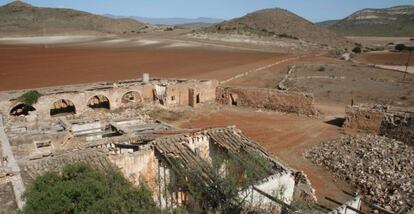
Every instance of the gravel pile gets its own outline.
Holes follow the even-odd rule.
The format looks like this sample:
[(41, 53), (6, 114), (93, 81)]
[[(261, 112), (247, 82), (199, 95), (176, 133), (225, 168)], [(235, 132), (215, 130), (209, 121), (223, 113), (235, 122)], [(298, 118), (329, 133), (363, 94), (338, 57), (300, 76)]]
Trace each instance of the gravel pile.
[(384, 137), (372, 135), (360, 135), (355, 137), (347, 136), (339, 139), (324, 143), (306, 152), (306, 157), (310, 159), (316, 164), (325, 166), (339, 177), (354, 186), (370, 201), (392, 211), (397, 211), (409, 204), (414, 205), (414, 148), (407, 145), (401, 142)]

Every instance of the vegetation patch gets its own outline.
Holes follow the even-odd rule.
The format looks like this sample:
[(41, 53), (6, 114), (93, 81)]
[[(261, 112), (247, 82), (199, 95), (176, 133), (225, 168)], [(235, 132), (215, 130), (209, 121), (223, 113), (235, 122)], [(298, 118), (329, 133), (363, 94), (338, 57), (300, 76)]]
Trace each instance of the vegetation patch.
[(19, 101), (27, 105), (33, 105), (33, 104), (37, 103), (38, 99), (42, 96), (38, 91), (32, 90), (23, 94), (19, 97), (18, 98)]
[(406, 49), (407, 48), (405, 44), (397, 44), (395, 47), (396, 50), (398, 51), (402, 51)]
[(28, 189), (25, 195), (26, 199), (26, 205), (19, 213), (159, 213), (161, 212), (153, 200), (150, 192), (145, 185), (135, 187), (125, 179), (120, 172), (113, 170), (109, 170), (105, 172), (96, 170), (85, 164), (76, 164), (72, 165), (67, 165), (64, 169), (62, 173), (48, 172), (41, 176), (37, 177), (33, 184)]
[(280, 34), (277, 35), (281, 38), (286, 38), (291, 39), (298, 40), (298, 38), (294, 36), (284, 33)]
[(357, 47), (353, 48), (352, 52), (357, 53), (355, 54), (359, 54), (363, 51), (362, 50), (360, 46), (355, 46)]

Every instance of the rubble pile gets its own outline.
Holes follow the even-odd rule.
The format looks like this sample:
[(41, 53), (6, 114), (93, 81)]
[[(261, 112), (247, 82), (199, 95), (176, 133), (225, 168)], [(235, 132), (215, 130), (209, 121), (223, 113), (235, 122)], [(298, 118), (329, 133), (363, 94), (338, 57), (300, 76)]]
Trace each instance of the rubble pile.
[(401, 142), (384, 137), (373, 135), (360, 135), (358, 136), (348, 136), (324, 143), (307, 151), (305, 155), (315, 163), (326, 167), (335, 173), (335, 175), (353, 185), (371, 202), (379, 205), (389, 210), (396, 211), (408, 205), (414, 205), (414, 148), (407, 145)]

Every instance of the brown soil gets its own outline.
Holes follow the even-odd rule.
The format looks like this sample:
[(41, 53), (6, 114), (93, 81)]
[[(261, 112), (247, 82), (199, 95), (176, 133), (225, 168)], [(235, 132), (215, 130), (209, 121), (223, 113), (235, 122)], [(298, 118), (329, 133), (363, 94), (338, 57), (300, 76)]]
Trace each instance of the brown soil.
[(334, 178), (324, 169), (313, 164), (303, 156), (304, 151), (315, 145), (319, 144), (322, 141), (338, 137), (342, 133), (342, 129), (326, 122), (333, 120), (339, 115), (343, 115), (344, 108), (331, 105), (319, 106), (327, 114), (320, 119), (315, 119), (293, 115), (288, 115), (272, 112), (260, 112), (249, 109), (238, 109), (220, 106), (220, 110), (212, 111), (202, 110), (196, 114), (188, 115), (185, 120), (177, 123), (183, 128), (215, 127), (235, 125), (253, 140), (263, 146), (271, 153), (291, 167), (305, 172), (308, 176), (317, 193), (319, 202), (328, 206), (333, 205), (325, 201), (324, 197), (327, 196), (343, 201), (350, 199), (340, 191), (343, 190), (353, 190), (348, 185)]
[[(357, 58), (358, 61), (363, 63), (370, 64), (395, 65), (406, 65), (408, 59), (409, 53), (407, 52), (380, 52), (374, 53), (376, 52), (370, 52), (372, 53), (367, 53), (359, 55)], [(414, 53), (411, 57), (410, 66), (414, 66)]]
[(47, 86), (104, 81), (113, 81), (125, 79), (140, 78), (143, 72), (148, 72), (153, 77), (176, 78), (205, 78), (223, 80), (242, 72), (271, 63), (289, 56), (285, 54), (256, 52), (251, 51), (207, 49), (157, 49), (135, 48), (100, 48), (92, 47), (88, 48), (78, 47), (56, 47), (30, 46), (0, 45), (0, 90), (7, 90), (31, 88)]

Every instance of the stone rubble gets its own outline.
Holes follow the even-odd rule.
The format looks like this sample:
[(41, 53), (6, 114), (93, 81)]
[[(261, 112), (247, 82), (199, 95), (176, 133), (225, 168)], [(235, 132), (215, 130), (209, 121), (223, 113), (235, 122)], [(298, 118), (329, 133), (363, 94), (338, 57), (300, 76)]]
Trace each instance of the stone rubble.
[(378, 204), (388, 210), (397, 211), (408, 205), (414, 205), (414, 148), (398, 141), (384, 137), (373, 135), (359, 135), (357, 136), (347, 136), (334, 140), (326, 142), (306, 152), (305, 156), (316, 164), (324, 166), (333, 172), (339, 177), (354, 186), (364, 195), (366, 199), (374, 204)]

